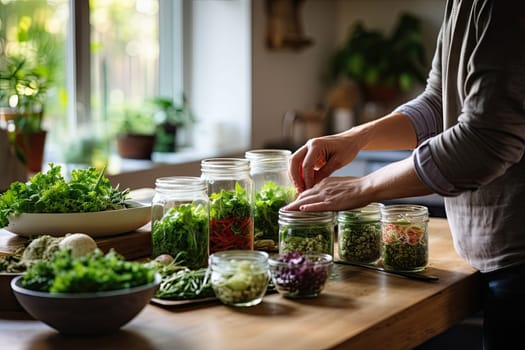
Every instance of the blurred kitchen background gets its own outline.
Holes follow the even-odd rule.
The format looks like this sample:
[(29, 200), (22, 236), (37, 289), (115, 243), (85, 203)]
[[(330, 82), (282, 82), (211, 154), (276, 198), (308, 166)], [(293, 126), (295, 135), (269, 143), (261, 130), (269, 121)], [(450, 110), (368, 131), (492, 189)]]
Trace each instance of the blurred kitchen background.
[[(339, 131), (383, 115), (395, 105), (421, 92), (429, 68), (446, 0), (90, 0), (1, 0), (0, 5), (0, 131), (0, 159), (3, 184), (24, 173), (19, 164), (28, 164), (27, 156), (37, 148), (21, 141), (14, 146), (8, 135), (24, 133), (26, 139), (37, 140), (30, 132), (44, 132), (44, 152), (37, 164), (44, 169), (49, 161), (69, 167), (88, 166), (104, 167), (114, 181), (131, 188), (151, 187), (156, 177), (168, 175), (198, 175), (200, 159), (217, 156), (242, 156), (246, 150), (261, 148), (285, 148), (294, 150), (309, 138)], [(408, 155), (408, 151), (395, 152), (362, 152), (352, 164), (336, 175), (360, 175)], [(443, 216), (441, 197), (430, 196), (423, 199), (435, 216)], [(136, 137), (126, 145), (150, 145), (149, 152), (125, 149), (127, 135)], [(37, 126), (29, 131), (28, 115), (37, 116)]]

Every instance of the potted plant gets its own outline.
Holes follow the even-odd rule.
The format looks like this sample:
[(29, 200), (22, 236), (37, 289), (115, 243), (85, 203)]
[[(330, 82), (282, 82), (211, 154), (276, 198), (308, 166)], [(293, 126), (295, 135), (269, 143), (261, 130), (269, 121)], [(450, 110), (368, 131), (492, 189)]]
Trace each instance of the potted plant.
[(141, 159), (150, 159), (155, 146), (157, 125), (153, 115), (149, 112), (140, 108), (126, 107), (123, 112), (122, 116), (118, 121), (116, 140), (117, 142), (117, 150), (119, 155), (124, 158)]
[(21, 162), (26, 165), (29, 172), (40, 172), (42, 165), (44, 148), (47, 132), (42, 126), (45, 101), (51, 81), (48, 70), (44, 66), (31, 62), (28, 58), (21, 56), (6, 56), (0, 57), (0, 117), (1, 127), (8, 130), (10, 142)]
[(345, 44), (335, 52), (330, 62), (330, 79), (333, 84), (345, 79), (357, 83), (361, 90), (365, 100), (378, 101), (391, 99), (404, 92), (408, 92), (418, 83), (424, 83), (426, 78), (426, 60), (421, 29), (421, 22), (419, 18), (405, 12), (399, 18), (391, 35), (387, 35), (377, 30), (370, 30), (365, 27), (362, 22), (357, 22), (353, 27)]
[(157, 136), (155, 151), (160, 152), (174, 152), (177, 148), (177, 135), (178, 131), (189, 128), (195, 122), (195, 118), (190, 108), (186, 97), (183, 94), (181, 104), (176, 104), (171, 98), (163, 97), (156, 97), (150, 100), (150, 102), (154, 110), (154, 115), (158, 124), (156, 136)]

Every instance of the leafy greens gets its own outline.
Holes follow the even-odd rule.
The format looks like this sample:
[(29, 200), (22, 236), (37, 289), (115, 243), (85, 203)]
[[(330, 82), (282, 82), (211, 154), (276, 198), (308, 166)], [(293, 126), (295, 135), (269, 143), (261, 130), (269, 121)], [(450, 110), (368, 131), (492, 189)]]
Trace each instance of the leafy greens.
[(66, 180), (61, 174), (61, 166), (50, 163), (49, 170), (45, 173), (40, 172), (33, 176), (27, 183), (19, 182), (13, 182), (8, 189), (0, 197), (0, 227), (8, 226), (9, 216), (14, 216), (24, 213), (57, 213), (92, 212), (125, 208), (125, 201), (129, 193), (129, 189), (119, 191), (119, 186), (113, 187), (110, 182), (104, 175), (103, 171), (99, 171), (92, 167), (85, 169), (77, 169), (72, 171), (70, 180)]

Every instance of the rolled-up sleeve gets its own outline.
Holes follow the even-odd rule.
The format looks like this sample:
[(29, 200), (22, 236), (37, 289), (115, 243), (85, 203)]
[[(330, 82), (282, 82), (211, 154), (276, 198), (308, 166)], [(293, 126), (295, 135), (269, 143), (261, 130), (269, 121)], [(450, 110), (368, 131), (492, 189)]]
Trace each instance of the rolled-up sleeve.
[[(473, 8), (460, 43), (454, 42), (442, 47), (438, 46), (425, 91), (420, 96), (396, 110), (408, 116), (414, 125), (418, 139), (418, 146), (412, 155), (418, 176), (430, 189), (444, 196), (454, 196), (466, 191), (474, 190), (496, 179), (523, 158), (525, 147), (525, 46), (523, 42), (525, 22), (522, 13), (505, 3), (494, 1)], [(446, 66), (451, 71), (457, 70), (457, 74), (448, 76), (442, 81), (440, 72), (445, 70)], [(461, 47), (461, 54), (454, 53), (450, 47)], [(442, 44), (441, 38), (437, 43)]]

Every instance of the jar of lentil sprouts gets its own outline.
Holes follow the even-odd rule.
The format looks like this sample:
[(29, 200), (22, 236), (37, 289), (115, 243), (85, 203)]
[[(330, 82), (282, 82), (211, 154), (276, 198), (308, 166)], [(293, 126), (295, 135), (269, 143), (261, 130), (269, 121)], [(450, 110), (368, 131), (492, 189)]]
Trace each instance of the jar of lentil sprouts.
[(166, 254), (176, 257), (177, 263), (192, 269), (197, 269), (207, 266), (209, 254), (209, 202), (206, 183), (198, 177), (173, 176), (158, 178), (155, 182), (155, 194), (152, 200), (152, 215), (151, 224), (152, 246), (152, 258)]
[(210, 253), (229, 250), (253, 250), (254, 232), (253, 199), (253, 182), (250, 172), (250, 161), (242, 158), (210, 158), (201, 161), (201, 178), (207, 182), (207, 189), (210, 205)]
[(279, 209), (294, 200), (296, 191), (288, 175), (288, 160), (292, 151), (281, 149), (258, 149), (245, 152), (245, 158), (250, 160), (251, 173), (254, 183), (254, 249), (270, 252), (277, 252), (279, 248), (278, 246), (279, 228), (278, 223)]
[(335, 216), (333, 212), (314, 212), (288, 211), (281, 209), (279, 211), (279, 254), (283, 254), (289, 252), (299, 252), (303, 254), (329, 254), (333, 257), (334, 246)]
[(390, 270), (408, 272), (415, 272), (424, 270), (428, 262), (428, 222), (429, 216), (427, 207), (419, 205), (401, 204), (396, 205), (387, 205), (381, 208), (382, 224), (382, 239), (383, 243), (382, 260), (385, 269)]
[(384, 205), (380, 203), (372, 203), (362, 208), (338, 212), (337, 219), (338, 255), (340, 259), (344, 261), (365, 264), (375, 264), (380, 260), (382, 247), (381, 238), (381, 207)]

